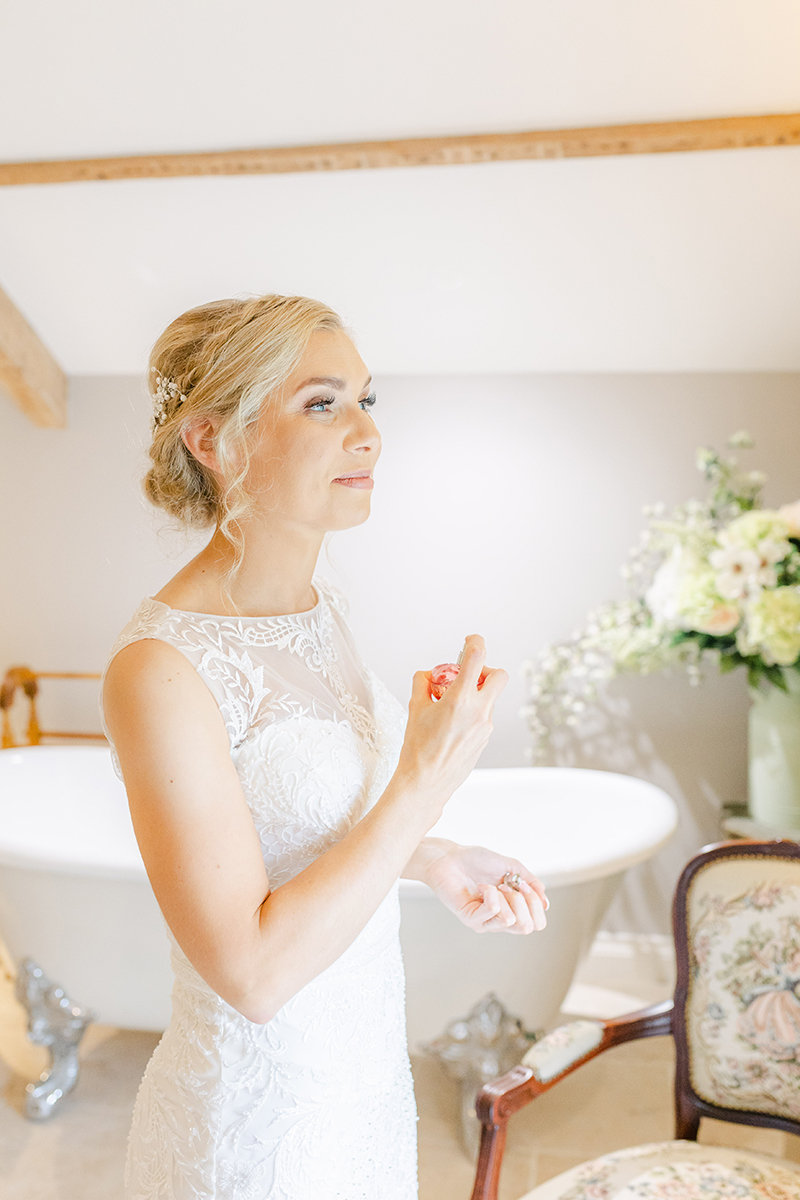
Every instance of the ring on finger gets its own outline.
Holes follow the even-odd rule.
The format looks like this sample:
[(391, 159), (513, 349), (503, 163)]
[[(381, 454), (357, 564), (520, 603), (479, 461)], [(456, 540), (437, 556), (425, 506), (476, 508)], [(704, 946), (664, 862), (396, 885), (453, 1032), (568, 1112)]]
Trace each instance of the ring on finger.
[(508, 871), (503, 877), (502, 882), (516, 891), (521, 891), (520, 887), (522, 880), (519, 872), (514, 872)]

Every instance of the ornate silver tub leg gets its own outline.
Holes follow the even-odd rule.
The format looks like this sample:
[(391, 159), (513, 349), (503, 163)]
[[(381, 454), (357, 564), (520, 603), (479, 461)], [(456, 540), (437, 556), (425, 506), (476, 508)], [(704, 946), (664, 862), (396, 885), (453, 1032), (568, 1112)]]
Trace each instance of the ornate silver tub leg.
[(477, 1158), (480, 1138), (480, 1125), (475, 1114), (475, 1100), (477, 1093), (485, 1083), (516, 1066), (540, 1033), (525, 1033), (520, 1019), (510, 1014), (494, 994), (489, 993), (473, 1007), (466, 1017), (452, 1021), (441, 1036), (420, 1048), (440, 1060), (451, 1077), (459, 1082), (461, 1090), (461, 1135), (464, 1152), (473, 1160)]
[(78, 1048), (87, 1027), (95, 1019), (96, 1013), (75, 1004), (55, 982), (31, 958), (19, 961), (17, 970), (16, 995), (28, 1012), (28, 1035), (34, 1044), (47, 1046), (50, 1054), (50, 1066), (42, 1074), (38, 1083), (29, 1083), (26, 1088), (25, 1113), (30, 1119), (40, 1121), (50, 1118), (77, 1081), (79, 1071)]

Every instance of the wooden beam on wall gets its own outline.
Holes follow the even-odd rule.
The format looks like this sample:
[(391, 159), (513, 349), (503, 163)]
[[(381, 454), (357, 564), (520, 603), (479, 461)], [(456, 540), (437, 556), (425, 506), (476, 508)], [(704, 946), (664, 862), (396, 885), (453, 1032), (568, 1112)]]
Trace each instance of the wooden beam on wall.
[(681, 152), (800, 144), (800, 113), (511, 133), (469, 135), (211, 152), (32, 162), (0, 163), (0, 185), (13, 185), (200, 176), (243, 175), (480, 163), (503, 161)]
[(37, 426), (63, 428), (67, 425), (67, 378), (44, 344), (7, 295), (0, 288), (0, 387)]

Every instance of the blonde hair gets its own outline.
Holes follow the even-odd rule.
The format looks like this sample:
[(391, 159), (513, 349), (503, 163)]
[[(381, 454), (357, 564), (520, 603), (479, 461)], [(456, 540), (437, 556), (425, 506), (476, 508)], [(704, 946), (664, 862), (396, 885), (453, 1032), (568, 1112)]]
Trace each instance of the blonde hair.
[[(186, 311), (167, 327), (153, 347), (149, 363), (148, 385), (159, 414), (149, 452), (151, 464), (143, 482), (147, 498), (189, 527), (217, 526), (236, 550), (231, 578), (241, 564), (244, 548), (239, 523), (250, 507), (244, 485), (250, 465), (250, 438), (268, 396), (281, 388), (299, 362), (313, 333), (319, 330), (344, 330), (340, 316), (321, 302), (304, 297), (270, 294), (256, 298), (219, 300)], [(222, 469), (224, 484), (188, 450), (181, 436), (187, 425), (202, 417), (214, 418), (217, 425), (214, 448)]]

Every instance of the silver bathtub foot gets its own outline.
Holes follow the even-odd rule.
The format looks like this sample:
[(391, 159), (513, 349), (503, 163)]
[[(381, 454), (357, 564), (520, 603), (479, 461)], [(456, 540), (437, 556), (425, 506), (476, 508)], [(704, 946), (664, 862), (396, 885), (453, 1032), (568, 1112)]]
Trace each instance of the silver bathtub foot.
[(473, 1007), (467, 1016), (451, 1022), (441, 1036), (420, 1048), (441, 1061), (450, 1076), (459, 1082), (461, 1090), (461, 1125), (462, 1145), (467, 1156), (474, 1160), (477, 1156), (480, 1138), (480, 1125), (475, 1112), (475, 1099), (478, 1091), (490, 1080), (503, 1074), (519, 1063), (531, 1044), (541, 1034), (525, 1033), (520, 1019), (510, 1014), (494, 994), (489, 993)]
[(17, 968), (16, 995), (28, 1012), (28, 1036), (34, 1044), (47, 1046), (50, 1054), (50, 1066), (41, 1075), (38, 1083), (29, 1083), (26, 1088), (25, 1115), (33, 1120), (41, 1121), (51, 1117), (77, 1081), (79, 1071), (78, 1048), (87, 1027), (95, 1018), (95, 1013), (76, 1004), (66, 995), (63, 989), (46, 975), (40, 966), (31, 959), (20, 960)]

